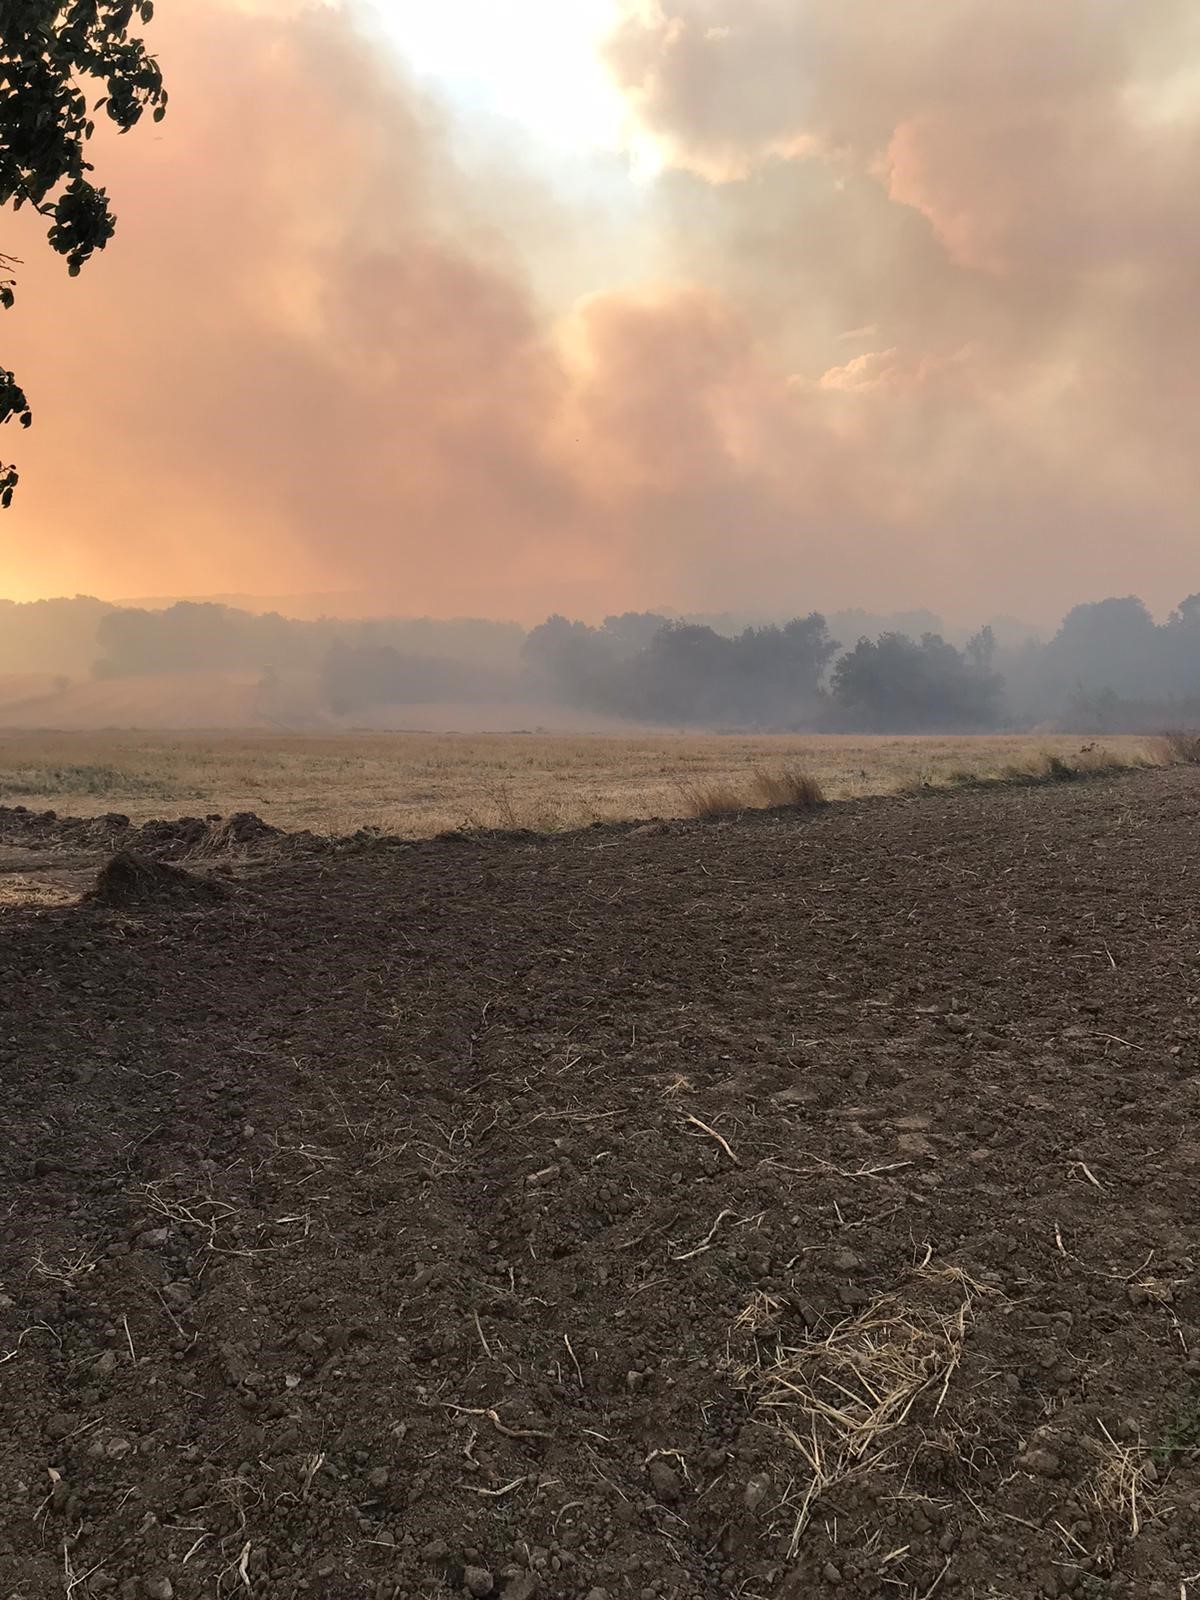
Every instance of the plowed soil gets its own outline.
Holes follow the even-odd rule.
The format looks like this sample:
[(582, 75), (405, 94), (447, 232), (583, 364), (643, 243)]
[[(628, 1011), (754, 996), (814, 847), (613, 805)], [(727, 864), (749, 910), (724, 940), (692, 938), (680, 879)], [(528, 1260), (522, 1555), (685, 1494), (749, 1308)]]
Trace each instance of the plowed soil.
[[(1180, 769), (1103, 782), (861, 803), (734, 822), (299, 850), (247, 827), (172, 861), (225, 891), (146, 892), (0, 910), (0, 1595), (366, 1599), (464, 1594), (526, 1600), (990, 1596), (1200, 1596), (1200, 1295), (1196, 1273), (1200, 1137), (1200, 780)], [(90, 838), (7, 812), (0, 836), (31, 879), (30, 861), (118, 845), (155, 859), (155, 840), (110, 827)]]

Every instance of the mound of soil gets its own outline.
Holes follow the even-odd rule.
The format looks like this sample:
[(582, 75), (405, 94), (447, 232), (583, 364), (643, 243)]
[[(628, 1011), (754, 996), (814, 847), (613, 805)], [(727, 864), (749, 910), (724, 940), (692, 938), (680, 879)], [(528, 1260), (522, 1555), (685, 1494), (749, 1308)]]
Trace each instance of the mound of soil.
[(293, 854), (320, 843), (312, 834), (288, 835), (251, 812), (236, 813), (226, 818), (219, 815), (153, 820), (135, 826), (126, 815), (114, 813), (92, 818), (60, 815), (54, 811), (34, 812), (22, 806), (0, 808), (0, 842), (25, 846), (64, 849), (125, 847), (142, 855), (165, 859), (259, 853), (285, 842)]
[(94, 888), (85, 898), (114, 907), (141, 905), (146, 903), (203, 904), (224, 898), (229, 891), (212, 879), (204, 878), (171, 864), (157, 861), (130, 850), (121, 850), (100, 871)]
[(5, 1102), (0, 1151), (0, 1593), (192, 1600), (233, 1595), (360, 1600), (466, 1595), (524, 1600), (660, 1600), (1181, 1596), (1200, 1569), (1200, 1290), (1195, 1263), (1200, 1099), (1200, 783), (1182, 770), (1084, 786), (928, 796), (829, 811), (646, 834), (631, 831), (261, 860), (254, 890), (187, 919), (163, 901), (0, 912)]
[(164, 855), (213, 856), (258, 850), (272, 845), (285, 837), (283, 830), (268, 824), (254, 813), (240, 812), (225, 818), (215, 815), (203, 819), (187, 818), (174, 821), (147, 822), (139, 831), (139, 841), (142, 847)]
[(28, 848), (56, 848), (63, 849), (112, 848), (129, 837), (131, 830), (130, 818), (122, 814), (110, 813), (94, 817), (61, 817), (53, 810), (36, 812), (22, 805), (12, 807), (0, 805), (0, 843)]

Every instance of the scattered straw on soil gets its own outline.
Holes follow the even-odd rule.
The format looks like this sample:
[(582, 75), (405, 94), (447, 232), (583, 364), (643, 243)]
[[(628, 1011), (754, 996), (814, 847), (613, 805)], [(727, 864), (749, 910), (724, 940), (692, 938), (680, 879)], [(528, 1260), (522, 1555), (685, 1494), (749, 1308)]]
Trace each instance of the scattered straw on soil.
[[(793, 1558), (822, 1502), (857, 1472), (884, 1472), (898, 1461), (905, 1447), (904, 1433), (920, 1400), (929, 1398), (921, 1422), (927, 1426), (938, 1416), (959, 1363), (977, 1297), (987, 1292), (958, 1268), (919, 1269), (912, 1282), (952, 1287), (950, 1296), (924, 1302), (902, 1290), (882, 1295), (863, 1312), (841, 1321), (822, 1337), (811, 1337), (798, 1345), (778, 1344), (768, 1360), (757, 1350), (749, 1363), (730, 1362), (734, 1380), (747, 1395), (754, 1419), (777, 1430), (798, 1455), (801, 1481), (779, 1506), (793, 1522), (787, 1552)], [(751, 1305), (734, 1324), (736, 1332), (750, 1331), (757, 1344), (760, 1334), (759, 1307)]]

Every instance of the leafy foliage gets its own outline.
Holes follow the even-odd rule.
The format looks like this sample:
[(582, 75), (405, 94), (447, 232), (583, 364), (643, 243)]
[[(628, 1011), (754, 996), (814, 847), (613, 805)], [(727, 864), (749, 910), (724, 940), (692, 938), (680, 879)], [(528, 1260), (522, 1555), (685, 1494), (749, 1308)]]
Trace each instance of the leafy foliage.
[[(0, 0), (0, 205), (33, 206), (47, 221), (50, 247), (65, 258), (72, 276), (113, 236), (115, 221), (106, 191), (92, 181), (85, 149), (95, 130), (94, 115), (102, 110), (123, 134), (134, 127), (148, 109), (157, 122), (165, 115), (167, 99), (159, 67), (134, 29), (152, 20), (152, 0)], [(14, 419), (29, 427), (32, 415), (25, 395), (12, 373), (0, 370), (0, 423)], [(10, 308), (14, 299), (13, 260), (0, 256), (0, 306)], [(18, 477), (11, 466), (0, 465), (0, 505), (9, 506)]]
[(530, 633), (523, 652), (531, 683), (582, 707), (628, 717), (682, 724), (793, 725), (810, 715), (821, 700), (821, 679), (838, 647), (829, 636), (824, 617), (817, 612), (778, 626), (748, 627), (730, 638), (705, 625), (669, 621), (653, 613), (608, 617), (599, 629), (555, 615)]
[(952, 729), (969, 729), (992, 726), (997, 719), (1001, 680), (989, 669), (994, 647), (988, 634), (981, 633), (971, 641), (965, 654), (935, 634), (926, 633), (918, 643), (898, 633), (886, 633), (877, 640), (863, 639), (837, 663), (831, 682), (835, 701), (847, 713), (853, 726), (874, 731)]

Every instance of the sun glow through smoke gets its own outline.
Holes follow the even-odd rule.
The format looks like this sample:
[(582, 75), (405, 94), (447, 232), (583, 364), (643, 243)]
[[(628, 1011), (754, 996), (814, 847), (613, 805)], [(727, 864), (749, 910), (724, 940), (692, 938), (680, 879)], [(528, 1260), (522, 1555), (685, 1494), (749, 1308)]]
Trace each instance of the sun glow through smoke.
[(598, 44), (614, 24), (616, 0), (442, 0), (372, 0), (373, 7), (404, 57), (420, 75), (429, 77), (454, 101), (469, 109), (486, 111), (519, 124), (553, 150), (573, 152), (596, 148), (613, 151), (623, 143), (624, 102), (602, 63)]

